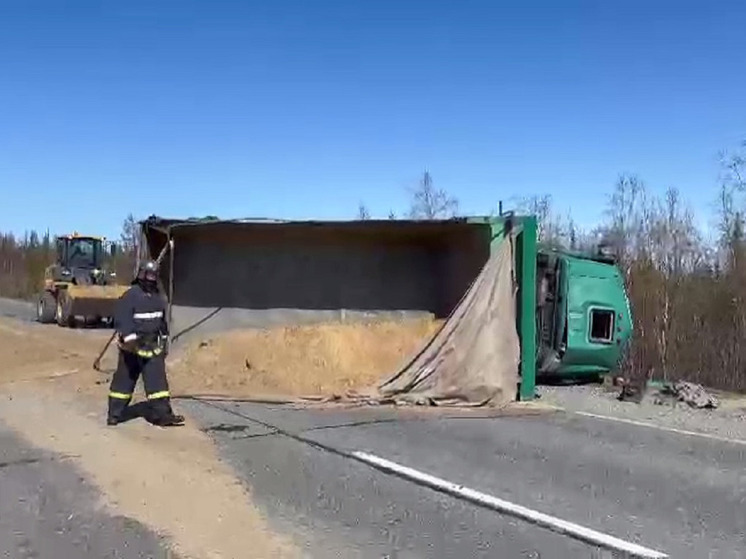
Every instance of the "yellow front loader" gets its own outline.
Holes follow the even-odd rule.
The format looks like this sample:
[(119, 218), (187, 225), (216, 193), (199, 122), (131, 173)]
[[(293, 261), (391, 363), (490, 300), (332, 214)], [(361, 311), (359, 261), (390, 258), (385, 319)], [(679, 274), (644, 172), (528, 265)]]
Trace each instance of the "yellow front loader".
[(76, 233), (56, 237), (56, 262), (45, 270), (44, 288), (37, 302), (37, 320), (42, 323), (56, 323), (61, 326), (73, 327), (81, 320), (86, 323), (110, 322), (113, 318), (115, 305), (119, 297), (128, 289), (130, 285), (119, 285), (114, 271), (105, 265), (107, 261), (112, 262), (116, 252), (116, 244), (108, 244), (103, 237), (85, 236)]

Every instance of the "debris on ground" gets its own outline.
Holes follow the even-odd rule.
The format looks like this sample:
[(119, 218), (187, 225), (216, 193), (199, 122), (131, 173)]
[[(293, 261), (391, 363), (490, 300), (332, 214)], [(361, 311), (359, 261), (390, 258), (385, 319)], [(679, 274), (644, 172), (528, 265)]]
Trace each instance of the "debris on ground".
[[(684, 403), (693, 408), (700, 409), (716, 409), (719, 405), (718, 399), (706, 391), (702, 385), (685, 381), (677, 381), (675, 382), (663, 382), (657, 390), (651, 394), (652, 402), (657, 405), (675, 405), (679, 403)], [(640, 405), (652, 388), (645, 379), (626, 379), (620, 378), (615, 380), (614, 384), (622, 387), (617, 400), (624, 402), (633, 402)]]
[(620, 401), (626, 401), (640, 404), (645, 396), (647, 391), (647, 386), (645, 380), (632, 380), (620, 379), (618, 382), (621, 387), (621, 391), (617, 399)]
[(706, 391), (702, 385), (684, 381), (679, 381), (672, 383), (665, 383), (661, 388), (656, 396), (656, 403), (660, 404), (664, 403), (664, 398), (674, 398), (679, 402), (687, 403), (690, 407), (700, 409), (714, 409), (719, 406), (719, 402), (717, 398)]

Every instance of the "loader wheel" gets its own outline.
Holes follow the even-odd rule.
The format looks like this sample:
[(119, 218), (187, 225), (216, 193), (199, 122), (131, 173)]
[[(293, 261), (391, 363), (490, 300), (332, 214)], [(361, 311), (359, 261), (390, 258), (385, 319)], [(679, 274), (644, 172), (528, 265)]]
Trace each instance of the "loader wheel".
[(58, 294), (56, 309), (56, 320), (58, 325), (64, 327), (74, 327), (74, 318), (70, 313), (70, 299), (64, 291), (62, 291)]
[(42, 293), (37, 302), (37, 321), (43, 324), (50, 324), (55, 322), (56, 314), (56, 307), (57, 303), (55, 297), (51, 292), (46, 291)]

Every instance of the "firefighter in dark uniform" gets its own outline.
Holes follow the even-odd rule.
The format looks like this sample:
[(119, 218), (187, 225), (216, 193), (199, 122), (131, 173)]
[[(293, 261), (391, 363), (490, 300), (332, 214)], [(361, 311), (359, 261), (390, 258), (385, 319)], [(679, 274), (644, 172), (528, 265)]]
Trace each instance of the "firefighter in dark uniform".
[(115, 425), (126, 419), (126, 415), (138, 378), (142, 375), (147, 401), (147, 420), (156, 425), (165, 426), (181, 425), (185, 422), (183, 416), (174, 414), (170, 402), (170, 396), (165, 364), (168, 328), (165, 303), (158, 289), (156, 262), (148, 261), (141, 265), (131, 288), (119, 299), (115, 313), (114, 322), (119, 348), (118, 365), (111, 382), (108, 403), (108, 425)]

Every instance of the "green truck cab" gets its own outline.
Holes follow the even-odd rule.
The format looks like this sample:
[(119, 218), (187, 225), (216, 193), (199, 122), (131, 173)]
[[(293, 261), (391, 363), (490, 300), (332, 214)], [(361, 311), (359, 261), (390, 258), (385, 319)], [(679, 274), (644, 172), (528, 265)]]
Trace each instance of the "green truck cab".
[(537, 288), (536, 309), (537, 331), (537, 377), (544, 379), (575, 379), (585, 377), (595, 377), (613, 372), (618, 366), (630, 342), (632, 331), (631, 309), (622, 274), (613, 258), (600, 251), (596, 254), (583, 254), (557, 250), (539, 249), (537, 256)]

